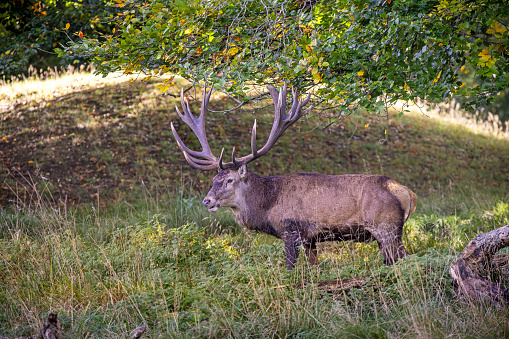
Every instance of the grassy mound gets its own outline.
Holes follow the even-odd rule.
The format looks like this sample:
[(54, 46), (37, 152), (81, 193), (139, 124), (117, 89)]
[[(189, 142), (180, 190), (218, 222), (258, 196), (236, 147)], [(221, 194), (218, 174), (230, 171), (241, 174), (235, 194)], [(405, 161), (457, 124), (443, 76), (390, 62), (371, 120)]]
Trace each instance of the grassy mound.
[[(87, 81), (72, 81), (77, 84), (73, 91), (63, 94), (70, 85), (64, 81), (45, 87), (43, 82), (27, 82), (25, 87), (2, 86), (3, 91), (13, 96), (4, 98), (4, 111), (0, 113), (2, 136), (0, 140), (0, 154), (3, 164), (0, 170), (0, 200), (2, 204), (30, 204), (43, 199), (59, 205), (88, 202), (105, 206), (110, 201), (136, 201), (146, 188), (153, 194), (172, 192), (182, 187), (192, 187), (194, 192), (203, 192), (209, 187), (213, 173), (204, 173), (190, 168), (173, 139), (169, 122), (174, 122), (184, 141), (199, 149), (199, 144), (188, 128), (178, 118), (175, 109), (180, 86), (171, 89), (170, 95), (162, 96), (157, 87), (161, 82), (120, 82), (115, 78), (108, 82)], [(276, 175), (307, 171), (328, 174), (363, 173), (384, 174), (411, 188), (420, 197), (447, 192), (447, 197), (434, 207), (448, 213), (468, 211), (472, 208), (489, 208), (494, 201), (483, 202), (485, 193), (500, 198), (506, 197), (509, 178), (509, 139), (492, 137), (454, 123), (424, 116), (420, 111), (410, 112), (400, 119), (395, 113), (383, 118), (356, 113), (324, 129), (337, 112), (313, 111), (287, 131), (269, 153), (249, 166), (252, 171), (264, 175)], [(222, 147), (228, 152), (234, 145), (241, 155), (249, 153), (250, 132), (254, 119), (258, 120), (258, 145), (266, 141), (274, 116), (272, 102), (260, 102), (261, 108), (246, 106), (232, 113), (210, 113), (207, 120), (208, 138), (214, 153), (219, 154)], [(232, 108), (235, 104), (226, 97), (214, 93), (209, 108), (218, 111)], [(195, 113), (199, 112), (199, 102), (192, 101), (191, 108)], [(45, 96), (33, 94), (44, 90)]]

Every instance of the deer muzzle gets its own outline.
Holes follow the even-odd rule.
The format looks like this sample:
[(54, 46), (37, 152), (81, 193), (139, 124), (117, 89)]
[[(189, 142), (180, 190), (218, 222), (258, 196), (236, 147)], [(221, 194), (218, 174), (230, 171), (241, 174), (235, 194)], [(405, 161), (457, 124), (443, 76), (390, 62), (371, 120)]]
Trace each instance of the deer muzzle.
[(207, 207), (209, 211), (213, 212), (217, 210), (220, 207), (216, 200), (217, 199), (212, 198), (207, 195), (203, 201), (203, 204)]

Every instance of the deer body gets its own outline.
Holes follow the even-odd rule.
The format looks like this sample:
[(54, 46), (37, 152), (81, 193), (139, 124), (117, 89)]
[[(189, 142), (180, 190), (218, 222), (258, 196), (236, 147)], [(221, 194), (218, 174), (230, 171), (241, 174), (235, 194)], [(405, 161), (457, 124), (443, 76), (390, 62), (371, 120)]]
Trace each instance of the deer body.
[(247, 170), (247, 163), (265, 154), (274, 144), (284, 131), (304, 114), (299, 110), (309, 101), (309, 95), (302, 103), (297, 96), (297, 92), (293, 89), (293, 104), (289, 113), (285, 115), (286, 103), (286, 84), (281, 92), (268, 85), (269, 92), (275, 104), (275, 119), (267, 142), (260, 150), (256, 146), (256, 120), (253, 129), (251, 139), (251, 154), (237, 159), (233, 149), (231, 163), (223, 164), (223, 151), (218, 159), (211, 152), (206, 137), (204, 120), (211, 92), (204, 92), (200, 117), (195, 118), (181, 94), (181, 101), (184, 112), (177, 111), (184, 122), (191, 128), (198, 138), (202, 147), (202, 152), (190, 150), (182, 141), (172, 125), (172, 130), (179, 146), (192, 167), (203, 170), (219, 169), (218, 175), (214, 177), (212, 187), (203, 202), (212, 213), (221, 207), (230, 207), (236, 215), (237, 222), (249, 229), (266, 233), (284, 240), (285, 244), (287, 269), (293, 269), (299, 254), (299, 245), (303, 245), (309, 264), (318, 263), (316, 243), (331, 240), (343, 241), (348, 240), (364, 242), (376, 240), (388, 266), (407, 254), (402, 242), (403, 225), (416, 207), (416, 195), (404, 186), (387, 177), (378, 175), (324, 175), (309, 173), (299, 173), (281, 176), (261, 177)]
[(322, 175), (310, 173), (298, 173), (284, 176), (262, 177), (248, 171), (240, 170), (223, 170), (215, 177), (213, 186), (203, 202), (212, 212), (221, 207), (231, 207), (238, 223), (251, 230), (263, 232), (284, 240), (286, 251), (286, 262), (289, 269), (293, 268), (298, 257), (298, 246), (302, 245), (306, 250), (307, 259), (310, 264), (317, 264), (316, 244), (323, 241), (336, 240), (341, 241), (350, 240), (362, 242), (377, 240), (387, 265), (407, 255), (401, 241), (404, 222), (415, 209), (416, 196), (407, 188), (387, 177), (376, 175)]

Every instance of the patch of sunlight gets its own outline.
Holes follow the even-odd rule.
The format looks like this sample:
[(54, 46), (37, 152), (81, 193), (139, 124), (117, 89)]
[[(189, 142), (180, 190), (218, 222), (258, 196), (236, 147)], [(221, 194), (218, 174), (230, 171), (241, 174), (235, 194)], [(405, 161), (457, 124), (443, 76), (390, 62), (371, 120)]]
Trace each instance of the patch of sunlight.
[(66, 71), (59, 71), (55, 69), (49, 69), (45, 71), (38, 71), (32, 68), (29, 72), (28, 77), (19, 78), (9, 82), (0, 80), (0, 113), (6, 112), (26, 106), (32, 106), (37, 103), (38, 106), (51, 105), (53, 101), (58, 101), (65, 96), (77, 92), (92, 88), (99, 88), (109, 85), (116, 85), (122, 83), (128, 83), (135, 80), (140, 80), (144, 77), (140, 75), (125, 75), (121, 73), (113, 73), (105, 77), (93, 74), (94, 69), (91, 67), (85, 67), (75, 68), (70, 65)]
[(410, 114), (414, 116), (423, 116), (437, 121), (444, 122), (460, 126), (467, 129), (475, 134), (479, 134), (509, 140), (509, 121), (504, 122), (500, 121), (499, 117), (489, 112), (485, 119), (481, 116), (480, 112), (472, 113), (467, 112), (461, 109), (459, 103), (453, 100), (449, 102), (444, 102), (434, 105), (420, 101), (408, 104), (404, 102), (398, 102), (392, 108), (397, 112), (404, 110), (409, 110), (404, 114)]

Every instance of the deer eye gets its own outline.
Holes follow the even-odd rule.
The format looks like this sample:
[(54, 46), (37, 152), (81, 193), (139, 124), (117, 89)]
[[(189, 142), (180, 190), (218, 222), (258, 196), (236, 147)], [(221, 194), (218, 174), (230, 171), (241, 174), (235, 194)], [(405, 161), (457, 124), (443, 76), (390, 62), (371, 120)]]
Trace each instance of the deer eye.
[(233, 179), (231, 178), (230, 177), (227, 181), (228, 184), (233, 182)]

